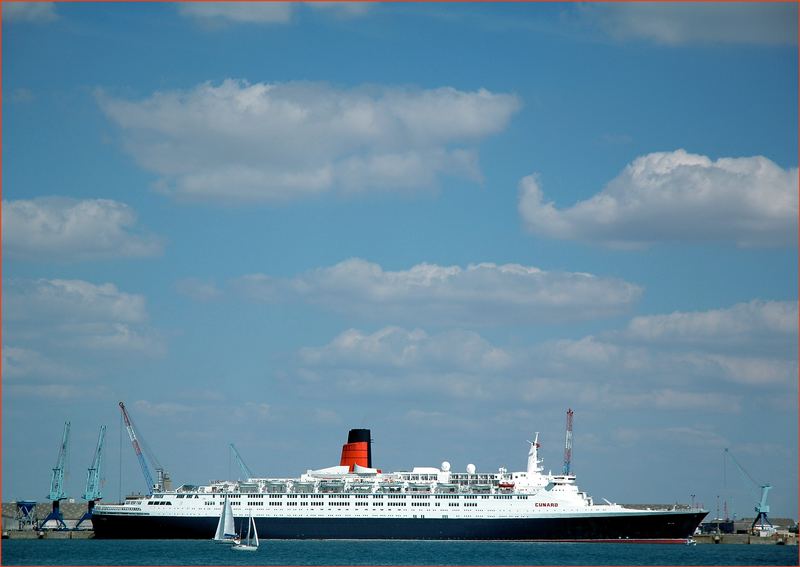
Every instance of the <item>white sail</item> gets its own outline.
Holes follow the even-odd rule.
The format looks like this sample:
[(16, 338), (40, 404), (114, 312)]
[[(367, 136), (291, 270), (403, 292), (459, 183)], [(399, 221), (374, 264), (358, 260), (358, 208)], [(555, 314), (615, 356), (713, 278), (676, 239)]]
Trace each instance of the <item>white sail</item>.
[(253, 533), (254, 535), (253, 546), (257, 548), (259, 546), (259, 542), (256, 524), (254, 519), (252, 517), (252, 512), (251, 515), (251, 520), (253, 523)]
[(215, 535), (213, 539), (218, 542), (231, 542), (236, 539), (234, 519), (229, 500), (226, 495), (224, 502), (222, 511), (220, 516)]
[(234, 538), (236, 537), (234, 519), (229, 500), (226, 497), (224, 505), (224, 533), (223, 535), (225, 539)]
[[(225, 505), (223, 507), (218, 523), (215, 534), (213, 540), (218, 541), (223, 540), (224, 528), (226, 513)], [(227, 497), (224, 502), (227, 504)]]
[(255, 551), (258, 549), (259, 543), (255, 522), (252, 516), (252, 510), (250, 510), (246, 540), (242, 543), (237, 544), (232, 547), (233, 550), (242, 551)]

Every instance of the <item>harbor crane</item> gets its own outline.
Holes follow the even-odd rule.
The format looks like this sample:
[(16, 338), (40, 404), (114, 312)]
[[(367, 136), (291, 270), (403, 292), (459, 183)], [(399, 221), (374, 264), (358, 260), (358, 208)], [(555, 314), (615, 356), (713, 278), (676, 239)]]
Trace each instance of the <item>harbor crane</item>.
[(232, 442), (229, 446), (234, 456), (237, 463), (241, 470), (243, 475), (245, 476), (245, 480), (255, 478), (250, 468), (246, 465), (238, 451)]
[(56, 464), (52, 471), (50, 489), (48, 497), (52, 502), (52, 510), (44, 520), (39, 524), (41, 528), (51, 519), (55, 521), (58, 530), (67, 530), (60, 508), (60, 501), (66, 498), (64, 487), (65, 473), (71, 424), (68, 420), (64, 426), (61, 443)]
[(78, 529), (83, 522), (87, 520), (91, 520), (92, 514), (96, 501), (102, 499), (101, 481), (102, 477), (101, 475), (103, 451), (106, 427), (104, 424), (100, 429), (96, 448), (91, 465), (88, 469), (87, 475), (86, 488), (82, 498), (87, 501), (87, 509), (74, 528)]
[(770, 511), (770, 507), (767, 503), (768, 494), (772, 487), (771, 485), (758, 483), (743, 467), (729, 450), (725, 447), (724, 452), (725, 457), (729, 457), (741, 473), (745, 477), (754, 485), (759, 488), (761, 492), (759, 501), (754, 508), (756, 515), (750, 527), (751, 534), (756, 529), (756, 525), (759, 524), (759, 530), (769, 530), (774, 528), (769, 520), (767, 515)]
[(159, 463), (152, 452), (148, 451), (148, 456), (153, 463), (157, 474), (157, 480), (154, 482), (143, 453), (131, 419), (123, 402), (119, 402), (119, 406), (121, 410), (126, 429), (135, 453), (140, 464), (145, 481), (147, 485), (147, 496), (152, 495), (154, 490), (159, 491), (169, 489), (170, 480), (169, 475)]
[(564, 456), (563, 475), (571, 475), (572, 444), (573, 428), (573, 410), (568, 409), (566, 416), (566, 423), (565, 446)]

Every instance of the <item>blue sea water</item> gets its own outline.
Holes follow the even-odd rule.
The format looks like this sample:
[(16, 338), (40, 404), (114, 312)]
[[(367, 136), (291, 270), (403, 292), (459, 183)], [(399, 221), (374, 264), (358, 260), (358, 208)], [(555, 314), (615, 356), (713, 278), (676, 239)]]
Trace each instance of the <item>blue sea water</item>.
[(798, 565), (798, 547), (766, 545), (669, 545), (501, 542), (406, 541), (363, 541), (283, 540), (263, 542), (258, 551), (253, 553), (232, 551), (228, 546), (205, 541), (169, 540), (3, 540), (0, 563), (4, 565)]

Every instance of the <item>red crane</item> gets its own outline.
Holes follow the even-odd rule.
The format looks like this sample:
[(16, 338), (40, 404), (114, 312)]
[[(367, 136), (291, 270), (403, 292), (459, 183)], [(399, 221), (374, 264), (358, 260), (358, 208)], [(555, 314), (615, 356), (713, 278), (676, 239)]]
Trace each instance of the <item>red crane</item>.
[(153, 493), (154, 484), (152, 478), (141, 449), (134, 429), (127, 411), (123, 402), (119, 402), (119, 407), (120, 407), (127, 431), (129, 435), (133, 448), (138, 459), (147, 485), (147, 494), (150, 495)]
[(573, 423), (573, 411), (569, 408), (566, 415), (566, 427), (565, 446), (564, 457), (563, 474), (569, 475), (571, 467), (572, 447)]

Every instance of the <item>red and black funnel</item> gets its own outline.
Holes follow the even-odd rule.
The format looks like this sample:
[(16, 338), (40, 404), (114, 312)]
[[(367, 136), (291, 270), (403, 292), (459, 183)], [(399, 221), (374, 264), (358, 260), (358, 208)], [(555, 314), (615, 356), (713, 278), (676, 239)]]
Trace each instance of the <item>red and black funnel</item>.
[(349, 466), (349, 470), (352, 472), (356, 464), (363, 467), (372, 468), (371, 447), (371, 437), (369, 429), (352, 429), (349, 431), (347, 443), (343, 445), (342, 450), (340, 464)]

